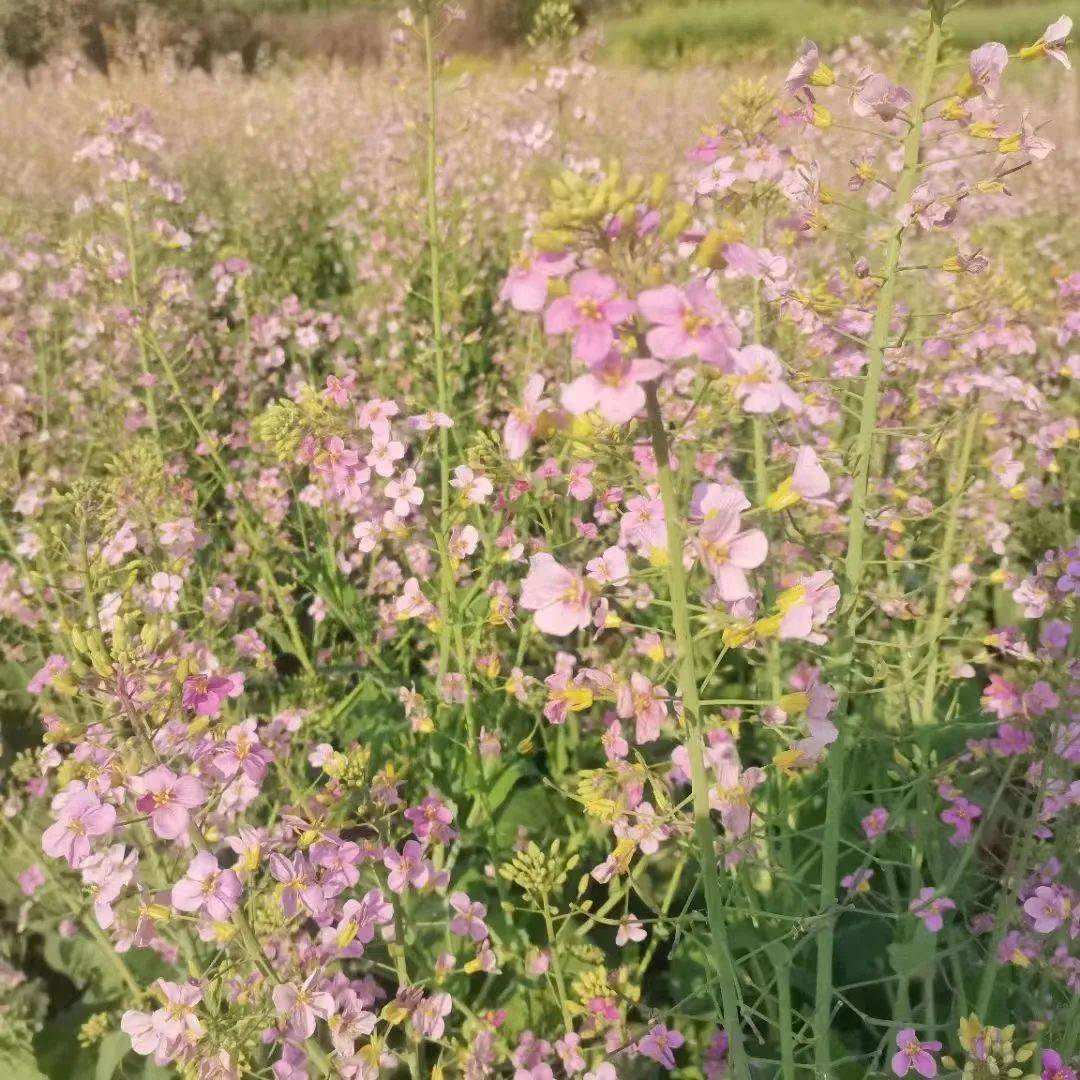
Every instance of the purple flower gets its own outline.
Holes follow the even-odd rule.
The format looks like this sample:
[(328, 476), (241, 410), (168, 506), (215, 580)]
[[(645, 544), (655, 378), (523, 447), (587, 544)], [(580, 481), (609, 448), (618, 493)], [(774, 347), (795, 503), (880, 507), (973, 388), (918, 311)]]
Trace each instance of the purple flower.
[(183, 683), (182, 700), (184, 707), (194, 711), (197, 715), (214, 717), (219, 713), (225, 699), (238, 697), (244, 691), (244, 676), (238, 672), (227, 676), (201, 674), (190, 677)]
[(1042, 1054), (1042, 1075), (1041, 1080), (1077, 1080), (1077, 1075), (1075, 1071), (1065, 1064), (1060, 1054), (1053, 1050), (1045, 1050)]
[(943, 928), (943, 913), (956, 907), (955, 901), (947, 897), (936, 897), (936, 890), (930, 887), (925, 887), (920, 890), (919, 895), (909, 903), (909, 909), (918, 918), (922, 920), (926, 929), (932, 933), (938, 933)]
[(637, 1043), (637, 1051), (643, 1055), (652, 1059), (671, 1072), (675, 1067), (674, 1051), (684, 1044), (685, 1038), (676, 1030), (667, 1028), (662, 1024), (658, 1024), (651, 1028), (648, 1034)]
[(989, 42), (972, 51), (969, 58), (969, 75), (973, 90), (967, 96), (982, 94), (992, 101), (996, 99), (1000, 90), (1001, 78), (1009, 58), (1006, 46), (998, 42)]
[(936, 1041), (920, 1042), (916, 1037), (914, 1029), (906, 1028), (897, 1033), (896, 1040), (899, 1051), (892, 1059), (891, 1066), (895, 1076), (904, 1077), (912, 1067), (920, 1076), (931, 1078), (937, 1075), (937, 1063), (930, 1053), (941, 1050), (941, 1043)]

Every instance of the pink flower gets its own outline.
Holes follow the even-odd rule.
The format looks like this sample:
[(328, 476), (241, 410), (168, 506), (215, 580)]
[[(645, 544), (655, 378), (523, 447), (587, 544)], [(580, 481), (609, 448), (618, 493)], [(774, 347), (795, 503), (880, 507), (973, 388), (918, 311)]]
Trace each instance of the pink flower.
[(110, 834), (116, 822), (116, 809), (111, 805), (102, 803), (96, 795), (84, 788), (79, 790), (66, 789), (55, 797), (52, 804), (53, 809), (59, 812), (58, 819), (42, 834), (42, 850), (52, 858), (65, 858), (71, 867), (78, 868), (90, 855), (90, 838)]
[(215, 856), (208, 852), (199, 852), (189, 865), (184, 878), (171, 889), (172, 906), (178, 911), (189, 912), (204, 911), (209, 918), (218, 922), (225, 922), (237, 908), (242, 889), (241, 881), (232, 869), (221, 870)]
[(655, 326), (647, 332), (646, 341), (651, 353), (660, 360), (675, 360), (696, 356), (704, 362), (727, 370), (730, 366), (732, 350), (740, 344), (741, 336), (730, 316), (706, 281), (700, 278), (689, 282), (683, 290), (671, 284), (642, 292), (638, 297), (638, 305), (645, 318)]
[(751, 345), (734, 351), (734, 395), (741, 403), (744, 411), (753, 414), (773, 413), (783, 406), (795, 413), (802, 411), (802, 400), (782, 379), (783, 369), (773, 351), (761, 345)]
[(25, 896), (30, 897), (45, 883), (46, 878), (40, 866), (35, 863), (19, 873), (17, 879), (21, 890)]
[(1007, 47), (999, 42), (989, 42), (972, 51), (969, 58), (969, 74), (975, 93), (984, 95), (992, 101), (996, 99), (1000, 90), (1001, 78), (1009, 58)]
[(560, 399), (563, 406), (571, 415), (580, 415), (596, 408), (607, 423), (620, 424), (628, 422), (645, 407), (645, 394), (641, 384), (661, 377), (665, 368), (656, 360), (625, 357), (613, 350), (599, 361), (591, 365), (589, 371), (563, 387)]
[(1062, 64), (1067, 70), (1071, 70), (1071, 64), (1065, 50), (1068, 37), (1072, 29), (1073, 21), (1069, 16), (1063, 15), (1047, 27), (1040, 39), (1031, 47), (1021, 50), (1022, 57), (1044, 54)]
[(418, 889), (427, 884), (431, 876), (432, 867), (424, 857), (424, 848), (417, 840), (409, 840), (405, 844), (400, 855), (394, 848), (387, 848), (383, 855), (383, 864), (389, 870), (388, 883), (390, 889), (396, 893), (402, 893), (410, 886)]
[(192, 676), (185, 680), (182, 693), (182, 704), (200, 716), (215, 716), (219, 713), (225, 698), (237, 698), (244, 691), (244, 676), (238, 672), (226, 676), (203, 674)]
[(556, 299), (545, 312), (544, 329), (549, 335), (574, 334), (573, 350), (575, 356), (587, 363), (597, 363), (610, 351), (615, 342), (615, 326), (629, 319), (636, 309), (633, 302), (616, 296), (617, 287), (614, 279), (594, 270), (581, 270), (570, 278), (570, 295)]
[(656, 687), (642, 674), (634, 671), (628, 681), (619, 684), (615, 706), (618, 716), (623, 719), (636, 718), (635, 741), (639, 744), (655, 741), (660, 735), (662, 727), (668, 716), (666, 701), (667, 693), (663, 688)]
[(592, 620), (589, 593), (581, 577), (562, 566), (549, 553), (540, 553), (530, 558), (530, 570), (523, 583), (520, 600), (521, 608), (535, 612), (535, 624), (541, 632), (563, 637), (575, 630), (587, 628)]
[(270, 855), (269, 866), (272, 877), (281, 884), (281, 903), (285, 915), (290, 918), (295, 915), (301, 903), (312, 915), (320, 915), (326, 907), (326, 898), (322, 887), (316, 883), (310, 867), (302, 854), (298, 854), (291, 860), (278, 852)]
[(457, 891), (450, 895), (449, 902), (455, 914), (449, 926), (451, 933), (472, 938), (475, 942), (485, 940), (488, 936), (488, 929), (484, 921), (488, 910), (483, 903), (471, 901), (465, 892)]
[(648, 1034), (638, 1042), (636, 1048), (639, 1053), (657, 1062), (670, 1072), (675, 1068), (674, 1051), (680, 1047), (685, 1041), (684, 1037), (675, 1029), (668, 1029), (661, 1023), (651, 1028)]
[(190, 983), (183, 985), (159, 979), (153, 986), (164, 999), (164, 1005), (150, 1014), (129, 1010), (122, 1015), (121, 1028), (131, 1038), (133, 1051), (142, 1055), (153, 1055), (156, 1064), (165, 1064), (187, 1045), (201, 1039), (204, 1029), (194, 1011), (194, 1006), (201, 1001), (201, 991), (197, 985)]
[(315, 1032), (317, 1019), (327, 1020), (335, 1011), (335, 1000), (331, 993), (311, 990), (311, 984), (314, 978), (314, 974), (298, 987), (292, 982), (280, 984), (273, 989), (272, 996), (273, 1004), (278, 1012), (286, 1017), (289, 1033), (295, 1038), (303, 1040), (311, 1037)]
[(548, 280), (553, 277), (561, 276), (572, 269), (574, 260), (571, 254), (542, 253), (534, 254), (524, 253), (518, 262), (510, 270), (500, 290), (499, 298), (520, 312), (539, 312), (547, 300)]
[(213, 768), (223, 779), (230, 779), (240, 771), (255, 785), (261, 785), (272, 757), (269, 751), (261, 744), (256, 733), (256, 724), (253, 719), (249, 719), (230, 728), (224, 740), (213, 745)]
[(541, 415), (551, 406), (551, 400), (542, 397), (545, 380), (542, 375), (534, 374), (528, 380), (524, 389), (522, 404), (511, 409), (504, 426), (503, 439), (508, 459), (512, 461), (519, 460), (527, 451), (537, 429)]
[(930, 1053), (941, 1050), (941, 1043), (936, 1041), (919, 1042), (912, 1028), (906, 1028), (897, 1033), (896, 1040), (899, 1051), (892, 1059), (891, 1066), (895, 1076), (904, 1077), (911, 1067), (921, 1076), (931, 1078), (937, 1075), (937, 1064)]
[(821, 466), (814, 450), (807, 446), (802, 446), (797, 453), (791, 480), (793, 490), (804, 498), (818, 498), (827, 494), (830, 488), (829, 476)]
[(833, 581), (832, 571), (819, 571), (811, 575), (801, 577), (796, 585), (781, 595), (779, 602), (783, 614), (777, 636), (782, 640), (806, 640), (816, 644), (824, 644), (827, 639), (816, 630), (825, 624), (837, 607), (840, 597), (840, 589)]
[(204, 787), (196, 777), (187, 774), (179, 776), (167, 767), (160, 765), (133, 780), (132, 786), (140, 795), (135, 804), (140, 813), (149, 814), (154, 834), (163, 839), (175, 839), (186, 837), (190, 818), (189, 811), (202, 804), (206, 799)]
[(909, 903), (909, 908), (931, 933), (938, 933), (943, 927), (943, 913), (956, 907), (955, 901), (947, 897), (936, 897), (936, 890), (930, 887), (925, 887), (920, 890), (919, 895)]
[(712, 575), (721, 599), (729, 603), (751, 596), (752, 592), (745, 571), (762, 565), (768, 555), (768, 542), (764, 533), (757, 529), (741, 531), (741, 515), (731, 507), (725, 507), (704, 522), (698, 533), (697, 548), (706, 567)]
[(62, 654), (53, 654), (48, 657), (43, 665), (32, 677), (29, 681), (26, 688), (27, 692), (31, 694), (38, 694), (52, 684), (56, 676), (70, 667), (69, 661)]
[(1070, 918), (1072, 907), (1070, 899), (1064, 892), (1053, 886), (1040, 886), (1025, 902), (1023, 906), (1025, 913), (1033, 920), (1032, 929), (1039, 933), (1050, 934)]
[(647, 933), (645, 929), (637, 919), (632, 916), (627, 915), (620, 918), (616, 935), (616, 946), (621, 947), (630, 942), (639, 942), (645, 940)]
[(435, 1040), (441, 1039), (445, 1031), (445, 1018), (452, 1012), (453, 1002), (448, 993), (440, 992), (422, 1000), (412, 1011), (411, 1023), (416, 1032), (422, 1036)]
[(789, 94), (794, 95), (807, 86), (811, 77), (820, 65), (820, 55), (818, 47), (814, 41), (804, 38), (801, 43), (796, 58), (785, 79), (785, 89)]
[(885, 832), (888, 827), (890, 814), (885, 807), (876, 807), (862, 819), (861, 824), (864, 834), (869, 841), (873, 841)]
[(865, 118), (876, 115), (880, 119), (886, 122), (892, 121), (911, 105), (912, 95), (904, 88), (893, 84), (884, 75), (868, 72), (860, 77), (851, 96), (851, 106), (856, 115)]

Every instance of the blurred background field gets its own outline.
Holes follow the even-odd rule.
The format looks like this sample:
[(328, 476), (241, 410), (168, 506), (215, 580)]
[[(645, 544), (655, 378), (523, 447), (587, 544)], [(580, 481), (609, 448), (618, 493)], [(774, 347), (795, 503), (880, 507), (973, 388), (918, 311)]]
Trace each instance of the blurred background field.
[[(45, 64), (58, 50), (75, 47), (94, 65), (106, 71), (119, 55), (135, 49), (144, 59), (157, 48), (176, 50), (194, 67), (211, 68), (216, 58), (233, 53), (252, 71), (266, 54), (294, 58), (335, 59), (357, 65), (384, 60), (387, 36), (398, 5), (384, 0), (13, 0), (0, 0), (3, 52), (8, 62), (25, 73)], [(716, 61), (738, 55), (761, 57), (788, 55), (808, 26), (821, 46), (832, 47), (858, 34), (880, 45), (894, 37), (919, 4), (905, 0), (571, 0), (577, 26), (598, 33), (603, 59), (628, 64), (662, 66)], [(972, 48), (986, 40), (1000, 40), (1011, 47), (1023, 44), (1030, 31), (1077, 6), (1065, 0), (969, 0), (950, 15), (950, 32), (957, 47)], [(464, 17), (451, 44), (456, 51), (487, 58), (512, 56), (525, 45), (541, 0), (460, 0)]]

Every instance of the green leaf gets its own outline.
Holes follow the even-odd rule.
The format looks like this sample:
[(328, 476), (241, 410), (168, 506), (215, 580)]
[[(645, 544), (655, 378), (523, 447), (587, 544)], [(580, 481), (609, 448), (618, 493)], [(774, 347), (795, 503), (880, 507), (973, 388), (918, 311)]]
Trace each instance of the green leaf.
[(131, 1048), (130, 1038), (123, 1031), (114, 1031), (104, 1037), (100, 1043), (95, 1071), (94, 1080), (111, 1080)]
[(919, 926), (912, 941), (888, 945), (887, 950), (893, 971), (899, 976), (910, 976), (929, 966), (933, 961), (936, 945), (934, 936), (925, 927)]
[(0, 1045), (0, 1074), (7, 1080), (49, 1080), (39, 1069), (34, 1055), (31, 1048), (21, 1043)]
[(492, 812), (502, 805), (511, 792), (518, 780), (535, 771), (528, 762), (518, 761), (508, 766), (495, 778), (488, 791), (487, 802), (488, 807)]

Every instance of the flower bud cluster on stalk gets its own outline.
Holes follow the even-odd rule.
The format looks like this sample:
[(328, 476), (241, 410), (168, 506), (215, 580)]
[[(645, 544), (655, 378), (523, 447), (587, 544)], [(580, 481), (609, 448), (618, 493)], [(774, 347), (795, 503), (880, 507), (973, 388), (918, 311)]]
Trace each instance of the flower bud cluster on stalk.
[(441, 45), (463, 13), (431, 0), (399, 13), (389, 78), (415, 77), (422, 92), (385, 145), (412, 150), (409, 171), (377, 181), (370, 161), (341, 184), (349, 210), (319, 226), (322, 243), (346, 233), (350, 281), (329, 257), (308, 268), (303, 300), (271, 272), (271, 240), (192, 208), (149, 112), (116, 106), (74, 157), (93, 177), (66, 239), (32, 231), (0, 242), (0, 629), (4, 723), (0, 898), (0, 1063), (32, 1061), (48, 1028), (43, 966), (82, 993), (76, 1066), (97, 1077), (142, 1076), (140, 1057), (186, 1078), (496, 1078), (901, 1076), (1075, 1080), (1080, 1053), (1080, 815), (1076, 527), (1080, 285), (1067, 230), (1039, 206), (1055, 148), (1044, 118), (1009, 83), (1016, 68), (1069, 68), (1067, 16), (1017, 53), (994, 41), (963, 55), (949, 44), (944, 0), (884, 52), (857, 41), (831, 54), (804, 40), (786, 78), (734, 79), (679, 168), (650, 175), (594, 156), (604, 124), (582, 104), (598, 71), (575, 47), (572, 7), (542, 3), (531, 41), (552, 64), (526, 88), (539, 124), (475, 167), (461, 132), (444, 137)]

